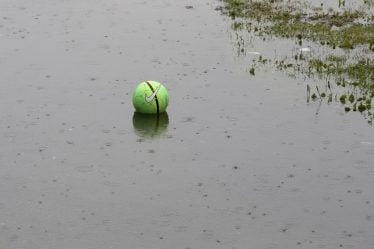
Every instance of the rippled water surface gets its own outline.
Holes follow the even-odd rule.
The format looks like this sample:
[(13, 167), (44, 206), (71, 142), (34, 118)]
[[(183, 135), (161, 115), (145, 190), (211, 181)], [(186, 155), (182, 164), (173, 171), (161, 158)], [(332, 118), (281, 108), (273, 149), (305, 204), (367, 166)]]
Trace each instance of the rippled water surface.
[[(235, 35), (231, 30), (229, 20), (214, 9), (221, 3), (213, 0), (156, 0), (150, 1), (90, 0), (0, 0), (0, 249), (63, 249), (68, 248), (91, 249), (127, 248), (140, 249), (256, 248), (260, 249), (281, 248), (374, 248), (374, 130), (358, 112), (345, 113), (337, 101), (330, 104), (306, 103), (306, 82), (269, 68), (256, 72), (255, 78), (249, 74), (247, 60), (236, 56)], [(132, 91), (139, 82), (150, 79), (160, 81), (168, 88), (170, 95), (168, 113), (156, 118), (134, 114), (131, 99)], [(276, 49), (269, 43), (258, 43), (253, 49), (262, 53)], [(279, 40), (276, 46), (288, 46), (287, 41)]]

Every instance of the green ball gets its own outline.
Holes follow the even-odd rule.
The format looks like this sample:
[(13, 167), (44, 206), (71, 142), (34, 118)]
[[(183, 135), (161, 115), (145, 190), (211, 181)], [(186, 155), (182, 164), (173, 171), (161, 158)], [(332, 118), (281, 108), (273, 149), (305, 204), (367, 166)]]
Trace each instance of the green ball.
[(169, 97), (167, 89), (161, 84), (155, 81), (146, 81), (139, 84), (134, 91), (132, 99), (134, 108), (137, 110), (135, 112), (152, 114), (165, 112), (169, 102)]

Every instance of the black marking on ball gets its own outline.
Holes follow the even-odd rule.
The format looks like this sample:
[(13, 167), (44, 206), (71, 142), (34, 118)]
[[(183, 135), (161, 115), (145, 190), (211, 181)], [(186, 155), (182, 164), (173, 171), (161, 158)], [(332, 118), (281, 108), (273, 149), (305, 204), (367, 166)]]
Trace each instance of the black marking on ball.
[[(159, 104), (157, 96), (157, 95), (156, 93), (155, 98), (157, 109), (157, 113), (159, 113)], [(153, 94), (155, 92), (151, 84), (147, 81), (146, 80), (147, 85), (148, 85), (152, 92)]]

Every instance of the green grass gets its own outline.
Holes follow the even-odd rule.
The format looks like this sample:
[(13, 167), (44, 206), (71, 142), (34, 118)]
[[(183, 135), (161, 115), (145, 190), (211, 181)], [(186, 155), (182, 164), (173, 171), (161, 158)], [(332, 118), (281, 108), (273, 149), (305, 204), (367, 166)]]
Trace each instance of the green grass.
[[(292, 40), (301, 46), (304, 40), (314, 42), (315, 46), (329, 46), (333, 52), (337, 47), (343, 50), (342, 54), (333, 53), (322, 56), (313, 56), (306, 58), (302, 53), (290, 56), (293, 60), (285, 59), (272, 61), (266, 58), (262, 57), (252, 65), (249, 71), (251, 75), (255, 75), (255, 66), (272, 63), (277, 69), (291, 71), (311, 77), (317, 77), (325, 80), (327, 92), (320, 92), (317, 86), (315, 90), (308, 88), (309, 94), (307, 98), (312, 100), (325, 99), (330, 103), (334, 99), (342, 104), (346, 112), (357, 111), (363, 113), (370, 123), (373, 123), (374, 115), (372, 101), (374, 94), (374, 62), (373, 58), (374, 44), (374, 16), (364, 10), (372, 7), (370, 1), (363, 1), (365, 8), (360, 8), (353, 10), (345, 9), (324, 9), (323, 5), (316, 7), (307, 2), (283, 0), (222, 0), (223, 5), (220, 9), (221, 13), (228, 16), (232, 19), (232, 29), (237, 30), (246, 30), (266, 40), (268, 38), (283, 38)], [(334, 94), (331, 86), (332, 82), (340, 89)], [(339, 0), (339, 6), (345, 6), (345, 1)], [(359, 55), (350, 52), (358, 50)], [(242, 46), (239, 51), (245, 52)]]

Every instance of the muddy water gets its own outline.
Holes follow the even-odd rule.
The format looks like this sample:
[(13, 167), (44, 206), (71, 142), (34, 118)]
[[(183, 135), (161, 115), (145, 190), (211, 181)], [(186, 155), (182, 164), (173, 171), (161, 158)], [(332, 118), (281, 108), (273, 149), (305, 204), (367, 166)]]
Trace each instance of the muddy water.
[[(271, 70), (264, 70), (251, 77), (247, 71), (248, 62), (237, 57), (228, 21), (214, 10), (219, 2), (207, 0), (174, 1), (170, 0), (139, 1), (99, 0), (91, 1), (0, 0), (0, 248), (13, 249), (82, 248), (92, 249), (113, 248), (182, 248), (372, 248), (374, 244), (374, 137), (373, 128), (357, 113), (345, 113), (337, 103), (319, 106), (318, 102), (307, 104), (305, 82)], [(134, 114), (131, 102), (131, 93), (137, 83), (149, 79), (162, 81), (169, 90), (171, 99), (167, 114), (156, 120)], [(274, 48), (256, 47), (264, 51)]]

